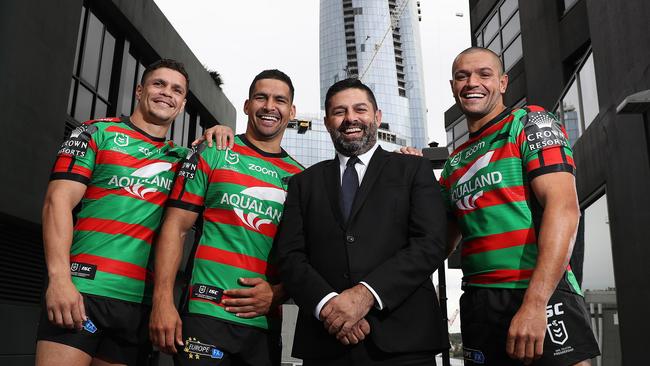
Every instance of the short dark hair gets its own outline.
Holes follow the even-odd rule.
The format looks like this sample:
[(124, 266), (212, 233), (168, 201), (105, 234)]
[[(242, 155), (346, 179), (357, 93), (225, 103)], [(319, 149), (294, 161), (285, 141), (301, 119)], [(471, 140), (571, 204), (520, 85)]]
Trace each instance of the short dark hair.
[(184, 67), (184, 64), (176, 60), (163, 58), (156, 61), (152, 63), (147, 67), (143, 73), (140, 81), (141, 85), (144, 85), (145, 81), (149, 74), (157, 69), (162, 68), (167, 68), (178, 72), (183, 75), (186, 80), (186, 88), (189, 92), (189, 77)]
[(249, 88), (249, 92), (248, 97), (251, 98), (255, 87), (256, 82), (263, 79), (273, 79), (281, 81), (285, 83), (289, 88), (291, 101), (293, 101), (294, 95), (294, 87), (292, 83), (291, 78), (283, 72), (279, 70), (275, 69), (267, 69), (257, 74), (251, 83)]
[(474, 46), (467, 48), (458, 54), (455, 58), (452, 64), (452, 75), (453, 73), (453, 69), (456, 62), (461, 55), (468, 54), (481, 51), (482, 52), (486, 52), (494, 57), (498, 61), (499, 67), (499, 74), (501, 75), (505, 74), (505, 69), (502, 61), (499, 55), (493, 51), (489, 49), (484, 47)]
[(371, 89), (356, 78), (348, 78), (343, 80), (342, 80), (335, 83), (329, 88), (326, 94), (325, 101), (325, 110), (327, 116), (330, 105), (331, 98), (336, 94), (342, 91), (349, 89), (359, 89), (365, 91), (376, 112), (378, 109), (376, 99)]

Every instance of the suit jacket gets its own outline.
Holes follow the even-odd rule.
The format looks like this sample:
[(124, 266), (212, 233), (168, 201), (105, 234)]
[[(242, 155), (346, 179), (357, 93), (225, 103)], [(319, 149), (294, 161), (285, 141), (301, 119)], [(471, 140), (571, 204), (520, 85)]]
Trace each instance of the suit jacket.
[(379, 147), (372, 156), (354, 201), (348, 222), (343, 221), (340, 205), (340, 171), (338, 159), (321, 162), (294, 176), (290, 182), (282, 220), (276, 239), (276, 252), (281, 278), (289, 294), (300, 307), (294, 339), (293, 356), (301, 358), (331, 358), (344, 353), (349, 346), (342, 345), (324, 329), (323, 323), (313, 315), (319, 301), (330, 292), (341, 292), (365, 280), (376, 292), (385, 306), (381, 311), (373, 307), (366, 317), (371, 327), (370, 340), (384, 352), (415, 352), (440, 350), (449, 347), (437, 298), (430, 276), (445, 260), (446, 217), (438, 184), (434, 177), (430, 162), (424, 158), (387, 152)]

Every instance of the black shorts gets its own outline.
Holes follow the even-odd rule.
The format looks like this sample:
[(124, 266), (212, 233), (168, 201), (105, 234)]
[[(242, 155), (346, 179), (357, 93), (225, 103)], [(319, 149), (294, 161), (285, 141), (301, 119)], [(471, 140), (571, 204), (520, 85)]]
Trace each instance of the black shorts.
[[(466, 287), (460, 301), (461, 327), (465, 365), (522, 365), (522, 363), (509, 357), (506, 352), (506, 340), (510, 323), (522, 303), (525, 290)], [(590, 325), (590, 320), (583, 297), (571, 292), (557, 289), (550, 299), (547, 308), (547, 330), (544, 340), (544, 351), (542, 357), (532, 364), (537, 365), (552, 366), (570, 365), (596, 357), (600, 354), (599, 348)]]
[(148, 326), (150, 307), (145, 305), (114, 299), (90, 295), (82, 294), (87, 317), (95, 327), (94, 332), (92, 328), (77, 330), (58, 327), (49, 321), (46, 306), (42, 308), (37, 334), (37, 340), (49, 341), (67, 345), (78, 349), (93, 357), (97, 357), (103, 360), (130, 365), (142, 365), (146, 363), (151, 353), (151, 346), (148, 333)]
[(263, 329), (235, 324), (223, 321), (213, 317), (191, 314), (185, 314), (181, 317), (183, 324), (183, 339), (184, 345), (179, 351), (175, 358), (176, 365), (198, 366), (205, 365), (236, 365), (269, 366), (280, 365), (281, 349), (280, 325), (273, 325), (269, 331)]

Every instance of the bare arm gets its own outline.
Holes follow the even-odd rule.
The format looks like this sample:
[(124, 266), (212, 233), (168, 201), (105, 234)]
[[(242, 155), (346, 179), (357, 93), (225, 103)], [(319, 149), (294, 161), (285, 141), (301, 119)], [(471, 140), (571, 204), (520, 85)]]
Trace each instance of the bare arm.
[(558, 283), (565, 271), (569, 261), (575, 239), (580, 214), (573, 174), (562, 172), (542, 175), (536, 178), (531, 182), (532, 189), (544, 210), (540, 229), (537, 240), (538, 250), (537, 261), (527, 290), (522, 305), (511, 321), (506, 347), (508, 354), (512, 357), (529, 363), (541, 356), (543, 349), (543, 342), (546, 330), (546, 315), (545, 308)]
[(49, 281), (46, 293), (46, 305), (48, 313), (48, 319), (57, 326), (80, 329), (82, 323), (86, 318), (82, 297), (72, 282), (70, 271), (70, 251), (73, 235), (73, 218), (72, 211), (82, 198), (86, 190), (86, 185), (75, 181), (67, 180), (56, 180), (49, 182), (42, 213), (44, 249)]
[(462, 237), (461, 236), (460, 230), (457, 223), (454, 219), (448, 219), (447, 224), (448, 222), (447, 231), (447, 257), (449, 257), (456, 249)]
[(192, 145), (195, 146), (203, 142), (203, 141), (207, 141), (208, 146), (212, 148), (213, 138), (216, 143), (218, 149), (220, 150), (228, 148), (232, 148), (234, 144), (234, 134), (233, 130), (229, 127), (224, 125), (216, 125), (212, 127), (205, 130), (203, 135), (192, 142)]
[(173, 294), (174, 284), (182, 253), (184, 241), (187, 233), (191, 228), (197, 217), (197, 213), (179, 208), (169, 207), (166, 211), (159, 237), (156, 243), (153, 303), (150, 321), (150, 336), (152, 343), (166, 353), (177, 353), (175, 344), (182, 345), (182, 324), (174, 303)]

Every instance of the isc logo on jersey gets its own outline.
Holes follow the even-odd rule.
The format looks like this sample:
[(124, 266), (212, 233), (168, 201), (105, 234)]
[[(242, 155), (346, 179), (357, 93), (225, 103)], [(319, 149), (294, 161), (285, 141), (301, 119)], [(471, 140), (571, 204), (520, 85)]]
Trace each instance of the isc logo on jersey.
[(503, 179), (501, 172), (495, 171), (477, 175), (479, 171), (488, 166), (495, 151), (490, 151), (479, 158), (478, 158), (458, 180), (451, 196), (452, 200), (456, 201), (456, 206), (461, 210), (471, 210), (477, 208), (476, 202), (484, 193), (483, 187), (499, 184)]
[(281, 205), (285, 202), (286, 194), (284, 190), (271, 187), (249, 187), (237, 194), (224, 193), (219, 204), (231, 206), (239, 219), (248, 227), (257, 231), (261, 231), (262, 225), (276, 223), (281, 219), (282, 211), (267, 204), (266, 201), (275, 202)]
[(112, 176), (109, 181), (109, 185), (122, 188), (129, 193), (134, 196), (144, 199), (148, 193), (156, 192), (161, 188), (170, 191), (173, 179), (164, 177), (159, 174), (171, 169), (172, 164), (167, 162), (156, 162), (147, 165), (136, 170), (129, 176), (124, 176), (120, 177), (116, 175)]

